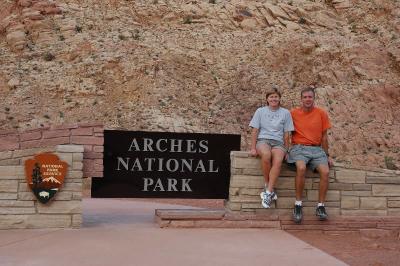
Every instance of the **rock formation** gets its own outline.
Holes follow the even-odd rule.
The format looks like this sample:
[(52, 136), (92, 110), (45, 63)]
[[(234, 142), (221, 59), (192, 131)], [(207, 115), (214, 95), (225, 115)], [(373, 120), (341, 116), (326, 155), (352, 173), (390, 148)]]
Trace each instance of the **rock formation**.
[(132, 130), (225, 133), (242, 134), (242, 148), (247, 150), (249, 139), (248, 123), (256, 108), (264, 103), (264, 90), (276, 84), (283, 92), (283, 104), (289, 108), (299, 104), (299, 90), (309, 84), (317, 87), (318, 98), (317, 103), (328, 111), (333, 124), (329, 137), (332, 144), (331, 153), (337, 161), (349, 164), (400, 169), (400, 2), (388, 0), (236, 0), (229, 1), (215, 0), (143, 0), (133, 1), (111, 0), (69, 0), (61, 1), (39, 0), (3, 0), (0, 5), (0, 128), (21, 130), (48, 125), (83, 121), (104, 123), (107, 128), (120, 128)]

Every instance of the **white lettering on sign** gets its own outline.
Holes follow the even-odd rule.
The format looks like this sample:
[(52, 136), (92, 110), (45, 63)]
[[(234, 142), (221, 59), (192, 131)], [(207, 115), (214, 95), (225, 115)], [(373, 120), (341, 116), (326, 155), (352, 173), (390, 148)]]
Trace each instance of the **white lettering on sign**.
[(155, 141), (149, 138), (143, 138), (138, 140), (137, 138), (133, 138), (130, 145), (128, 151), (132, 151), (136, 152), (141, 151), (154, 151), (163, 152), (180, 153), (184, 152), (191, 153), (200, 153), (204, 154), (208, 152), (208, 140), (199, 140), (201, 141), (186, 139), (188, 140), (176, 139), (159, 139)]
[(130, 157), (117, 157), (117, 166), (116, 171), (125, 170), (135, 172), (140, 172), (144, 171), (146, 172), (157, 171), (161, 172), (165, 171), (173, 173), (178, 171), (182, 173), (193, 172), (197, 173), (202, 172), (217, 173), (220, 169), (214, 165), (215, 160), (187, 159), (170, 159), (164, 160), (164, 158), (143, 158), (141, 161), (139, 157), (132, 160)]
[[(219, 169), (216, 160), (208, 160), (203, 156), (209, 152), (208, 140), (185, 139), (173, 138), (158, 138), (139, 137), (132, 139), (128, 148), (128, 152), (132, 152), (134, 156), (122, 157), (117, 155), (116, 171), (144, 172), (160, 172), (185, 174), (194, 173), (218, 173)], [(191, 178), (175, 178), (143, 177), (143, 187), (142, 191), (161, 192), (192, 192), (191, 182)], [(196, 154), (202, 155), (198, 158), (184, 158), (185, 153), (192, 157)], [(155, 158), (145, 156), (152, 152), (158, 153)], [(177, 158), (169, 158), (171, 153), (176, 155)], [(142, 157), (136, 153), (142, 152), (146, 155)], [(162, 155), (164, 152), (165, 156)]]
[[(167, 191), (169, 192), (174, 191), (191, 192), (192, 190), (189, 183), (193, 179), (180, 179), (172, 178), (162, 179), (158, 178), (155, 182), (152, 178), (143, 178), (143, 190), (141, 191), (151, 191), (156, 192), (160, 191), (163, 192)], [(180, 183), (179, 185), (177, 184)]]

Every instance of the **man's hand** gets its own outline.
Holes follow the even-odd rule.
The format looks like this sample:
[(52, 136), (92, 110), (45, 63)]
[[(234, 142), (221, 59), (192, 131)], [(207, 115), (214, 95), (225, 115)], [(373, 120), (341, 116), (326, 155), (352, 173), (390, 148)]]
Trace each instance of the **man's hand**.
[(334, 163), (331, 157), (329, 155), (328, 158), (328, 164), (330, 168), (334, 166)]
[(254, 148), (250, 150), (250, 155), (254, 157), (258, 156), (257, 155), (257, 153), (256, 148), (255, 150)]

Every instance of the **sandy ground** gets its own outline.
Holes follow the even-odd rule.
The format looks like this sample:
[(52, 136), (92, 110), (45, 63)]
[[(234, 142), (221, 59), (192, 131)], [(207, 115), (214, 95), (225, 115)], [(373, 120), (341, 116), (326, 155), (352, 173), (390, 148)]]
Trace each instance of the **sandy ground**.
[(325, 233), (317, 231), (292, 231), (291, 234), (313, 246), (318, 248), (335, 257), (353, 266), (364, 266), (368, 265), (375, 266), (379, 266), (400, 265), (400, 239), (398, 235), (394, 235), (390, 237), (372, 238), (368, 238), (361, 235), (357, 232), (335, 232)]

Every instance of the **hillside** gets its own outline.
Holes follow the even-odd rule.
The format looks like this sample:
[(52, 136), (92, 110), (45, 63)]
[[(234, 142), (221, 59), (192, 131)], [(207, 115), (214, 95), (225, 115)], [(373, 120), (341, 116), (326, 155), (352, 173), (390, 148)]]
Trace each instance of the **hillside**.
[(317, 89), (318, 97), (317, 104), (328, 111), (333, 124), (329, 137), (332, 144), (331, 152), (336, 161), (356, 166), (376, 166), (395, 169), (400, 167), (400, 2), (389, 0), (289, 0), (283, 1), (263, 0), (203, 1), (141, 0), (136, 1), (108, 0), (101, 1), (91, 0), (40, 1), (36, 0), (2, 0), (0, 6), (0, 128), (22, 130), (54, 124), (82, 122), (103, 122), (106, 128), (137, 130), (189, 132), (232, 133), (242, 134), (242, 149), (247, 149), (249, 138), (248, 123), (256, 108), (264, 104), (264, 91), (275, 84), (283, 90), (283, 105), (290, 108), (299, 104), (299, 92), (303, 86), (313, 84)]

